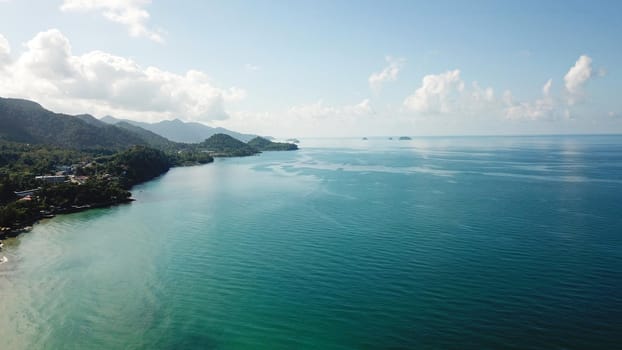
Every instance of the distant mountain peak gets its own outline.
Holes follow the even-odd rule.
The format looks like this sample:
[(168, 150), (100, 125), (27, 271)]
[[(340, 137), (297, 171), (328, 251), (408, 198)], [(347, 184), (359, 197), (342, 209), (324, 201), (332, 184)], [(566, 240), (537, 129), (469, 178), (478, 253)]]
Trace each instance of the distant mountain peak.
[(109, 124), (116, 124), (123, 121), (135, 126), (140, 127), (175, 142), (190, 143), (197, 143), (202, 142), (213, 135), (219, 133), (226, 134), (244, 142), (247, 142), (257, 136), (257, 135), (239, 133), (228, 129), (218, 127), (214, 128), (197, 122), (186, 122), (178, 118), (171, 120), (165, 120), (153, 123), (140, 122), (124, 119), (120, 119), (110, 116), (104, 116), (99, 120)]
[(34, 101), (18, 98), (1, 98), (0, 96), (0, 100), (1, 99), (12, 105), (16, 107), (31, 109), (42, 110), (46, 110), (43, 106), (38, 103)]

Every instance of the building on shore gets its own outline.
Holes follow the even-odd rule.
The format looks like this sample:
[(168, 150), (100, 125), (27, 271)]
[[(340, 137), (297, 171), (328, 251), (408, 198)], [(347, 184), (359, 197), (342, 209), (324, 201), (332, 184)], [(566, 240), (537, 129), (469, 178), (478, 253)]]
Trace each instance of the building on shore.
[(63, 175), (44, 175), (42, 176), (36, 176), (35, 179), (38, 180), (42, 181), (46, 183), (61, 183), (66, 181), (67, 180), (67, 176)]
[(32, 196), (41, 189), (37, 188), (36, 189), (32, 189), (21, 191), (17, 191), (13, 193), (18, 197), (22, 198), (30, 196)]

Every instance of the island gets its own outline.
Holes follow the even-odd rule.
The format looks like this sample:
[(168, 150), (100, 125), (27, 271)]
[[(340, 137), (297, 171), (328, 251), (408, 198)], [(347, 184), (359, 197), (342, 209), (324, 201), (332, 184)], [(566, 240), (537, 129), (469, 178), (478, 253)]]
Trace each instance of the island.
[(399, 140), (412, 140), (412, 138), (408, 136), (403, 136), (399, 137)]
[(229, 157), (248, 156), (258, 154), (259, 150), (249, 145), (226, 134), (219, 133), (212, 136), (197, 145), (198, 149), (209, 154), (213, 157)]
[(292, 143), (274, 142), (264, 138), (260, 137), (256, 137), (248, 142), (248, 145), (260, 151), (290, 151), (299, 149), (297, 145)]

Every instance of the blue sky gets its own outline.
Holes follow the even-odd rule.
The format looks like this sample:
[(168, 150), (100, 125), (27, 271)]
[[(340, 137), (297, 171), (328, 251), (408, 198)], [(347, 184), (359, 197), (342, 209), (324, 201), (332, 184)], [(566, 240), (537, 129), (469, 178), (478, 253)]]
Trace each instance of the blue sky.
[(622, 60), (620, 2), (590, 1), (222, 1), (56, 0), (52, 1), (0, 0), (0, 96), (31, 98), (53, 110), (70, 113), (87, 113), (150, 121), (179, 118), (250, 132), (280, 136), (335, 136), (593, 133), (622, 133), (622, 102), (617, 96), (622, 87), (622, 75), (617, 66)]

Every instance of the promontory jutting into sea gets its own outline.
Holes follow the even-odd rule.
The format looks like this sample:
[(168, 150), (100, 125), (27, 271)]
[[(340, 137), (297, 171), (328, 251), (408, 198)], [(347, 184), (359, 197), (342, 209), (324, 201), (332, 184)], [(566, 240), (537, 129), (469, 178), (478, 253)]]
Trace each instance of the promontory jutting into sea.
[(328, 350), (381, 349), (618, 349), (622, 343), (622, 103), (622, 77), (616, 69), (621, 63), (622, 2), (469, 1), (283, 2), (230, 1), (84, 0), (0, 1), (0, 350), (113, 349), (324, 349)]

